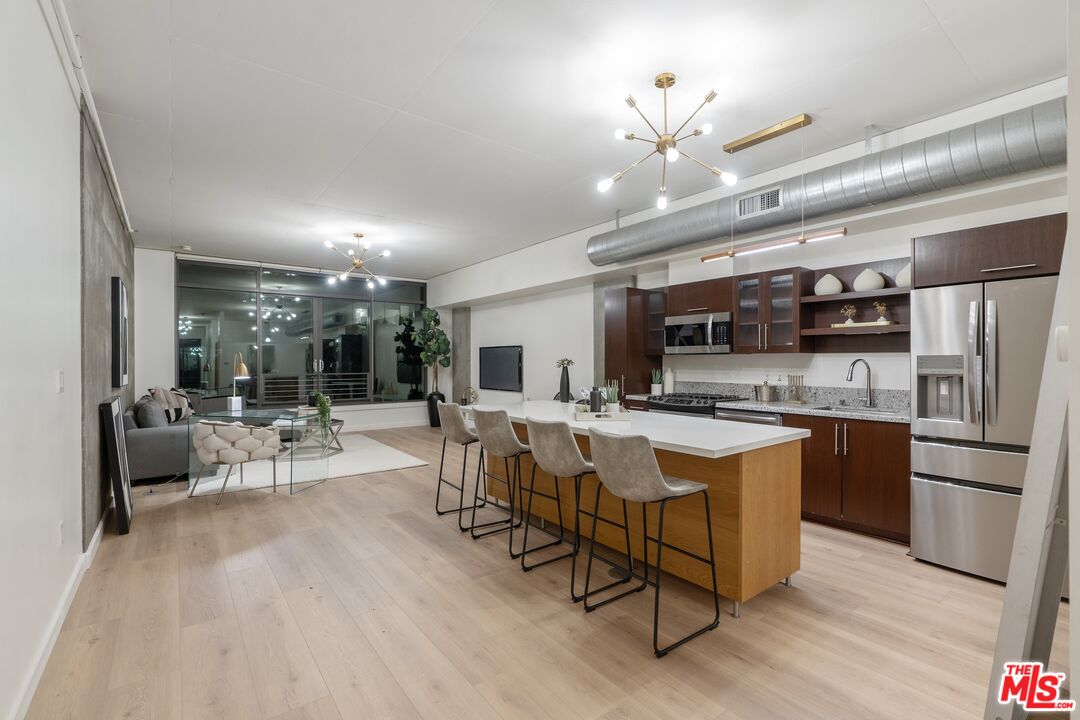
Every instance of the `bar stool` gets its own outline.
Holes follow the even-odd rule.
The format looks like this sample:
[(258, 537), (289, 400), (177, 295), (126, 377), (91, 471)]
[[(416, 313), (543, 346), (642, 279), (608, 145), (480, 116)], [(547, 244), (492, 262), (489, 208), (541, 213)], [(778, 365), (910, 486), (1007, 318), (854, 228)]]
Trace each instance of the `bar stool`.
[[(573, 602), (581, 601), (585, 595), (576, 593), (576, 560), (580, 547), (581, 483), (584, 476), (597, 473), (593, 464), (583, 457), (568, 423), (560, 421), (546, 421), (527, 418), (528, 437), (534, 461), (530, 482), (528, 505), (525, 518), (531, 518), (532, 500), (534, 493), (555, 500), (557, 504), (560, 534), (558, 539), (535, 548), (528, 548), (529, 522), (525, 524), (521, 562), (524, 571), (566, 558), (571, 557), (570, 594)], [(564, 542), (564, 525), (559, 488), (559, 478), (574, 478), (574, 544), (569, 552), (531, 565), (527, 564), (525, 555)], [(553, 476), (555, 484), (555, 497), (534, 491), (536, 467)], [(629, 581), (632, 577), (628, 576), (593, 591), (594, 594)], [(606, 558), (598, 558), (606, 562)]]
[[(515, 517), (515, 498), (520, 496), (521, 486), (520, 460), (522, 455), (530, 453), (530, 447), (517, 438), (506, 411), (473, 409), (476, 431), (481, 447), (470, 529), (470, 533), (474, 540), (508, 530), (508, 551), (512, 559), (520, 558), (520, 553), (515, 553), (513, 547), (513, 530), (522, 524), (524, 516)], [(476, 524), (476, 506), (480, 501), (480, 488), (483, 481), (485, 488), (488, 477), (508, 485), (509, 513), (508, 518), (480, 524)], [(486, 466), (486, 458), (492, 456), (503, 458), (506, 472), (505, 478), (490, 474)], [(478, 528), (491, 528), (478, 533)], [(514, 463), (511, 473), (511, 459)]]
[[(642, 503), (643, 538), (645, 565), (645, 582), (648, 582), (648, 542), (656, 542), (656, 566), (654, 585), (653, 641), (654, 655), (662, 657), (675, 648), (718, 626), (720, 610), (711, 524), (711, 513), (706, 484), (678, 478), (664, 476), (660, 471), (654, 452), (646, 437), (613, 434), (590, 428), (591, 455), (601, 483), (613, 496), (622, 500), (626, 519), (626, 501)], [(668, 548), (709, 566), (712, 578), (714, 607), (714, 617), (709, 624), (662, 648), (658, 645), (662, 550)], [(705, 558), (681, 548), (665, 543), (663, 538), (665, 510), (669, 501), (699, 494), (704, 498), (705, 518), (710, 557)], [(585, 610), (590, 611), (642, 588), (635, 588), (592, 606), (588, 605), (589, 587), (594, 548), (590, 546), (590, 555), (586, 573), (585, 596)], [(649, 537), (645, 509), (647, 503), (659, 503), (657, 538)], [(593, 534), (595, 538), (596, 517), (599, 513), (600, 491), (598, 487), (593, 524)]]
[[(464, 506), (464, 489), (469, 445), (478, 442), (478, 436), (469, 429), (459, 404), (438, 402), (437, 407), (442, 431), (444, 435), (441, 452), (435, 503), (436, 516), (457, 512), (459, 530), (464, 532), (470, 529), (462, 523), (463, 511), (472, 508)], [(460, 485), (443, 478), (445, 454), (448, 441), (461, 445), (463, 449), (463, 460)], [(441, 488), (445, 484), (459, 491), (459, 507), (445, 510), (440, 509)], [(484, 507), (487, 503), (482, 499), (479, 507)]]

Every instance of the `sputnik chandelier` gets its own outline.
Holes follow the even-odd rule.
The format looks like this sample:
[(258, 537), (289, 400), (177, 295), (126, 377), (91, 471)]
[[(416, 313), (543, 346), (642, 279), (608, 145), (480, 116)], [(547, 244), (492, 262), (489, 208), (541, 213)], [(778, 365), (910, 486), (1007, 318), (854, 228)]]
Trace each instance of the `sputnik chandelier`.
[(640, 115), (654, 135), (655, 139), (642, 137), (622, 129), (617, 129), (614, 136), (618, 140), (641, 141), (655, 145), (653, 149), (646, 155), (614, 175), (597, 183), (598, 192), (606, 192), (627, 173), (655, 154), (660, 154), (662, 158), (661, 179), (656, 207), (661, 210), (667, 208), (666, 187), (666, 175), (668, 163), (673, 163), (683, 155), (719, 178), (725, 185), (732, 186), (737, 182), (737, 177), (733, 174), (707, 164), (686, 152), (677, 148), (677, 144), (689, 138), (711, 134), (713, 125), (707, 123), (681, 136), (679, 135), (703, 107), (717, 97), (715, 90), (710, 90), (704, 100), (674, 132), (669, 132), (667, 92), (676, 82), (676, 76), (668, 71), (655, 76), (655, 86), (663, 90), (664, 100), (664, 111), (663, 132), (658, 131), (638, 107), (633, 95), (628, 95), (625, 102)]
[(370, 243), (363, 240), (364, 234), (358, 232), (353, 234), (357, 244), (356, 250), (350, 248), (346, 251), (341, 250), (329, 239), (324, 242), (324, 246), (341, 254), (351, 264), (346, 270), (329, 278), (327, 283), (332, 285), (339, 281), (345, 282), (354, 272), (366, 278), (367, 287), (373, 289), (377, 281), (381, 286), (386, 284), (386, 279), (372, 272), (367, 266), (371, 261), (389, 256), (391, 251), (385, 250), (369, 258), (365, 257), (370, 248)]

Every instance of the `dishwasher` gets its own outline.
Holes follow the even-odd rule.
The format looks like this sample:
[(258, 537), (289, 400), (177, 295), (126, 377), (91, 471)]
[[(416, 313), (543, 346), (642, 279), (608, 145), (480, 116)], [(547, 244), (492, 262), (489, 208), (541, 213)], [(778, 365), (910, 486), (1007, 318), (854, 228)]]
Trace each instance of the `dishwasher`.
[(720, 420), (779, 426), (783, 425), (782, 418), (782, 414), (776, 413), (747, 410), (724, 408), (714, 408), (714, 418)]

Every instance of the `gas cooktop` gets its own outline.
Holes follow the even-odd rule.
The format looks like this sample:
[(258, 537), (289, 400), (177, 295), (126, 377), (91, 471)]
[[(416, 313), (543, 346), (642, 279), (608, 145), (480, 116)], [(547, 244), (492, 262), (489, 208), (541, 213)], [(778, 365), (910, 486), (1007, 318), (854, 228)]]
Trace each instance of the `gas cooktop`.
[(746, 399), (741, 397), (732, 395), (703, 394), (674, 393), (670, 394), (649, 396), (647, 399), (650, 409), (663, 410), (678, 412), (704, 414), (712, 414), (716, 402), (736, 401)]

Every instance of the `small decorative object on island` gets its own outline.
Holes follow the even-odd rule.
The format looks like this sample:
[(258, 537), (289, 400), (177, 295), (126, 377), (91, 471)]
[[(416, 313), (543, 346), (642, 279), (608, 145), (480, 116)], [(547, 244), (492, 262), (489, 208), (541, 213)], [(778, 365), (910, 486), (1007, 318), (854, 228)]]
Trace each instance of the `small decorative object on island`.
[(567, 403), (571, 402), (572, 398), (571, 394), (568, 368), (574, 364), (574, 360), (567, 358), (562, 358), (556, 362), (556, 367), (561, 368), (560, 385), (558, 398), (560, 402)]
[(606, 398), (607, 402), (606, 407), (607, 412), (612, 413), (620, 411), (619, 402), (619, 383), (615, 380), (609, 380), (605, 388)]
[(433, 372), (432, 392), (427, 397), (430, 425), (435, 428), (440, 426), (437, 403), (445, 400), (445, 396), (438, 391), (438, 367), (450, 367), (451, 349), (450, 339), (440, 327), (441, 321), (438, 311), (432, 308), (424, 308), (421, 312), (421, 326), (413, 332), (412, 339), (420, 348), (420, 358), (423, 366), (432, 368)]
[(843, 292), (843, 287), (839, 279), (831, 274), (826, 274), (815, 284), (814, 291), (815, 295), (819, 296), (837, 294)]
[(857, 312), (857, 308), (853, 305), (849, 304), (841, 307), (841, 315), (846, 318), (845, 324), (850, 325), (855, 323), (853, 319)]
[(886, 318), (887, 306), (885, 302), (880, 301), (876, 301), (872, 304), (879, 315), (878, 324), (890, 324), (890, 321)]
[(469, 386), (463, 390), (460, 400), (460, 404), (464, 406), (475, 404), (479, 398), (479, 394), (473, 387)]
[(885, 280), (880, 274), (869, 268), (866, 268), (856, 277), (853, 283), (853, 290), (861, 292), (876, 290), (884, 288), (885, 284)]
[(662, 389), (663, 373), (661, 368), (653, 368), (651, 371), (650, 395), (658, 395), (662, 394)]

